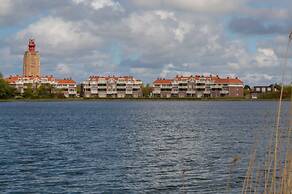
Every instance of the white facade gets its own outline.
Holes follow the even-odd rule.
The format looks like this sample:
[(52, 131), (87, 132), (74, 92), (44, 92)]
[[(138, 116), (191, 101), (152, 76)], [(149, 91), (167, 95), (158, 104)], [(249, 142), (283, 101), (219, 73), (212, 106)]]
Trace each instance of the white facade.
[(47, 84), (51, 85), (53, 89), (57, 89), (63, 93), (65, 97), (76, 96), (77, 94), (77, 85), (75, 81), (70, 79), (56, 79), (52, 76), (36, 77), (31, 77), (15, 76), (11, 76), (5, 79), (12, 87), (16, 88), (17, 92), (21, 94), (23, 94), (27, 88), (32, 87), (30, 88), (35, 89), (42, 85)]
[(99, 76), (90, 76), (89, 79), (83, 82), (81, 91), (83, 96), (88, 98), (93, 97), (105, 98), (109, 97), (114, 98), (122, 98), (131, 97), (135, 98), (142, 97), (142, 81), (136, 79), (131, 76), (122, 76), (118, 77), (114, 76), (103, 77)]
[(182, 98), (187, 97), (203, 98), (204, 97), (223, 97), (227, 96), (232, 97), (243, 97), (243, 83), (237, 78), (231, 78), (227, 77), (225, 78), (221, 78), (218, 76), (202, 76), (196, 75), (194, 76), (177, 76), (173, 79), (158, 79), (153, 82), (153, 87), (152, 96), (155, 97), (167, 98), (174, 97)]

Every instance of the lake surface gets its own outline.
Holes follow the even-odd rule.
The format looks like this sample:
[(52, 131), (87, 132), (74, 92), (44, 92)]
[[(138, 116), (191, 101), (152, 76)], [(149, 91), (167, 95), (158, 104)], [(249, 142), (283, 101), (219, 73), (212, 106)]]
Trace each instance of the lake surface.
[[(273, 128), (277, 102), (251, 102), (155, 101), (76, 101), (72, 102), (14, 102), (0, 103), (0, 193), (48, 193), (154, 193), (225, 193), (229, 181), (232, 193), (240, 193), (250, 154), (256, 137), (267, 140)], [(241, 159), (235, 167), (231, 169), (231, 160), (238, 155)]]

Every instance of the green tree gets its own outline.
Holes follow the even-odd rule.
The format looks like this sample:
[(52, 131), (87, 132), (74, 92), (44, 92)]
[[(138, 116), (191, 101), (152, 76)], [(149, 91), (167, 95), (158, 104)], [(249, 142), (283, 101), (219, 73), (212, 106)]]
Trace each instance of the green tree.
[(0, 78), (0, 98), (3, 99), (10, 98), (15, 96), (15, 89), (8, 84), (1, 76)]
[(245, 84), (244, 89), (249, 90), (252, 88), (248, 85), (246, 85)]
[(31, 85), (28, 85), (26, 89), (24, 90), (23, 97), (26, 98), (34, 98), (35, 96), (34, 92)]
[(39, 86), (36, 90), (36, 96), (42, 98), (50, 98), (54, 96), (53, 93), (53, 88), (51, 84), (43, 84)]
[(149, 97), (151, 92), (151, 88), (149, 84), (145, 85), (143, 85), (142, 88), (143, 97)]

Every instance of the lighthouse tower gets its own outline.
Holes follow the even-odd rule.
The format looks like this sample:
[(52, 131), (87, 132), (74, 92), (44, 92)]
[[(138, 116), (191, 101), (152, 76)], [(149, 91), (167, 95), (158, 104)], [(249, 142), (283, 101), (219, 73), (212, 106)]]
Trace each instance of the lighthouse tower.
[(35, 77), (40, 77), (40, 56), (38, 52), (38, 51), (35, 50), (36, 46), (34, 39), (30, 39), (28, 45), (28, 50), (26, 51), (25, 52), (23, 60), (23, 76), (28, 77), (30, 76)]

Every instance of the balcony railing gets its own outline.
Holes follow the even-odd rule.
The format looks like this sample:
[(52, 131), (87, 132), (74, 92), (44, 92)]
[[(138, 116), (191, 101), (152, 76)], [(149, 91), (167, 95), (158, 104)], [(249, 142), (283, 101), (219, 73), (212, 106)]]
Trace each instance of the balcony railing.
[(206, 80), (196, 80), (196, 83), (203, 84), (207, 83), (206, 82)]
[(220, 91), (220, 94), (229, 94), (229, 91), (227, 90), (224, 90)]
[(195, 94), (197, 92), (194, 90), (187, 90), (187, 93), (190, 94)]
[(198, 89), (205, 89), (207, 87), (204, 85), (196, 85), (195, 88)]
[(210, 88), (213, 89), (222, 89), (222, 85), (211, 85)]

